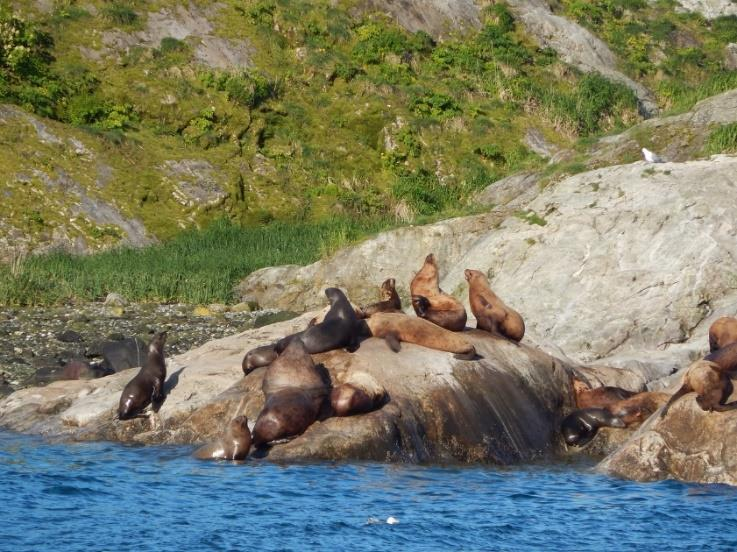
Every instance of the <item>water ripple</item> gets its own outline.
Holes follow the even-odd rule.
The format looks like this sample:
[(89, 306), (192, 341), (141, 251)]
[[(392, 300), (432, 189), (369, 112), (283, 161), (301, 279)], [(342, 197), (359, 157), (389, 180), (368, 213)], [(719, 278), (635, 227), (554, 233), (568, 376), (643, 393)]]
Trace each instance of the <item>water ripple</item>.
[(192, 448), (123, 446), (110, 443), (48, 444), (37, 438), (0, 432), (0, 502), (5, 505), (0, 541), (11, 550), (42, 550), (51, 544), (62, 550), (238, 550), (255, 547), (261, 550), (348, 549), (357, 551), (396, 548), (412, 550), (588, 550), (693, 549), (734, 550), (737, 538), (736, 488), (720, 485), (689, 485), (673, 481), (643, 484), (597, 475), (586, 464), (534, 465), (515, 468), (383, 465), (366, 463), (277, 465), (261, 461), (207, 463), (191, 459)]

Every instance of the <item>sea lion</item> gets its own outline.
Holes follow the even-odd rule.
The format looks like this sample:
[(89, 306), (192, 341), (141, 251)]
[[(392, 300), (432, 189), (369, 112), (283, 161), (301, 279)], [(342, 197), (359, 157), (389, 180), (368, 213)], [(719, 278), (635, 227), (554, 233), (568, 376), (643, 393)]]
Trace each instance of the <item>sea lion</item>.
[(725, 373), (729, 373), (737, 370), (737, 343), (731, 343), (705, 356), (703, 360), (714, 363), (719, 370)]
[(380, 301), (369, 305), (363, 306), (359, 308), (361, 318), (367, 318), (379, 312), (402, 312), (401, 300), (396, 290), (394, 278), (390, 278), (381, 283), (380, 294)]
[(333, 389), (330, 397), (331, 405), (335, 415), (340, 417), (373, 411), (381, 405), (386, 399), (386, 391), (371, 374), (361, 371), (352, 371), (344, 382)]
[(246, 458), (250, 450), (251, 444), (251, 434), (248, 427), (248, 421), (246, 415), (241, 415), (231, 420), (227, 425), (222, 435), (219, 439), (212, 443), (207, 444), (197, 449), (192, 455), (199, 459), (211, 459), (242, 460)]
[(625, 422), (612, 414), (609, 410), (601, 408), (585, 408), (573, 412), (564, 418), (561, 423), (561, 432), (566, 443), (570, 446), (583, 446), (592, 440), (596, 435), (600, 427), (611, 427), (622, 428), (626, 427)]
[(359, 340), (359, 320), (353, 307), (343, 292), (337, 288), (326, 288), (325, 293), (330, 302), (331, 306), (323, 321), (302, 331), (283, 338), (276, 343), (276, 352), (280, 354), (294, 338), (299, 337), (309, 354), (315, 354), (345, 347), (349, 350), (356, 350)]
[(120, 398), (118, 410), (118, 418), (122, 420), (129, 419), (137, 416), (149, 405), (153, 404), (154, 408), (164, 399), (163, 388), (166, 377), (166, 368), (163, 350), (167, 335), (166, 331), (155, 333), (149, 345), (146, 362), (136, 375), (125, 387)]
[(684, 395), (692, 391), (697, 393), (696, 401), (702, 410), (722, 412), (737, 408), (737, 401), (726, 403), (733, 390), (733, 386), (729, 377), (720, 367), (717, 363), (704, 360), (698, 360), (691, 364), (687, 369), (680, 387), (670, 398), (661, 412), (660, 416), (665, 416), (667, 412), (674, 402)]
[(484, 274), (477, 270), (465, 269), (464, 274), (469, 286), (469, 302), (471, 310), (477, 321), (477, 328), (506, 337), (518, 342), (523, 338), (525, 331), (525, 324), (520, 314), (505, 304), (490, 288), (488, 280)]
[(255, 423), (252, 434), (253, 446), (260, 447), (272, 441), (301, 434), (316, 420), (328, 391), (328, 387), (324, 375), (315, 365), (307, 349), (300, 338), (291, 339), (283, 351), (267, 368), (262, 385), (262, 390), (265, 396), (265, 404)]
[(730, 344), (737, 342), (737, 318), (731, 317), (720, 317), (710, 326), (708, 336), (709, 337), (710, 351), (712, 353)]
[(269, 345), (259, 346), (247, 352), (242, 362), (242, 369), (245, 375), (247, 375), (258, 367), (267, 366), (278, 357), (275, 346), (277, 344), (271, 344)]
[(427, 320), (410, 316), (403, 313), (376, 313), (364, 321), (369, 334), (375, 337), (384, 338), (391, 349), (396, 352), (400, 351), (402, 341), (412, 343), (434, 349), (454, 353), (457, 359), (470, 360), (479, 358), (476, 353), (475, 347), (462, 333), (450, 331)]
[(580, 409), (596, 407), (597, 408), (605, 408), (612, 404), (635, 395), (637, 393), (620, 388), (611, 386), (606, 386), (592, 389), (587, 384), (580, 380), (573, 378), (573, 386), (575, 397), (576, 406)]
[(462, 331), (465, 327), (467, 316), (465, 309), (460, 301), (450, 295), (443, 292), (439, 287), (439, 282), (437, 262), (434, 256), (431, 252), (426, 258), (422, 267), (416, 274), (411, 282), (410, 287), (412, 305), (418, 317), (428, 320), (450, 331)]
[(646, 419), (651, 415), (659, 408), (669, 400), (669, 394), (660, 392), (641, 392), (630, 397), (610, 404), (607, 408), (612, 414), (622, 420), (628, 426), (635, 424), (640, 423)]

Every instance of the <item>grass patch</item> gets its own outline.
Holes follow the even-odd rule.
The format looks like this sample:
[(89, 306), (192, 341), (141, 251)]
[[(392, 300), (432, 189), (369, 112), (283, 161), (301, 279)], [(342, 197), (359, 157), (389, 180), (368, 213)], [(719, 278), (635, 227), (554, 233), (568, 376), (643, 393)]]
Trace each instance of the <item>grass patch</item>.
[(719, 153), (737, 153), (737, 123), (722, 125), (712, 131), (708, 138), (704, 148), (704, 152), (707, 156)]
[(244, 228), (222, 220), (215, 222), (203, 230), (190, 230), (163, 244), (141, 249), (123, 248), (88, 256), (81, 256), (59, 253), (30, 257), (16, 267), (0, 266), (0, 305), (45, 305), (81, 301), (101, 300), (110, 292), (118, 292), (134, 302), (182, 302), (196, 304), (233, 301), (233, 286), (250, 273), (262, 267), (286, 264), (307, 264), (333, 252), (338, 248), (388, 227), (389, 223), (384, 220), (365, 221), (356, 219), (338, 218), (326, 222), (289, 224), (278, 223), (256, 228)]

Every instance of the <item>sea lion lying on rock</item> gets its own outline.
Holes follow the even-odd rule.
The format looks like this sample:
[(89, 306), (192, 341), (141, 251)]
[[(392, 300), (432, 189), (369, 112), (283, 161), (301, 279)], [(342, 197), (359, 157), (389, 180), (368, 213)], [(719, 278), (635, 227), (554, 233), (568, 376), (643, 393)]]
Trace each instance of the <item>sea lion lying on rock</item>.
[(684, 395), (692, 391), (697, 393), (696, 401), (702, 410), (722, 412), (737, 408), (737, 401), (726, 403), (733, 390), (733, 385), (729, 377), (716, 362), (711, 362), (705, 359), (696, 361), (689, 366), (684, 376), (681, 387), (674, 393), (661, 412), (661, 416), (665, 416), (674, 402)]
[(242, 460), (246, 458), (250, 450), (251, 444), (251, 434), (248, 427), (248, 421), (246, 415), (241, 415), (231, 420), (227, 425), (221, 437), (213, 443), (207, 444), (197, 449), (192, 455), (199, 459), (211, 459)]
[(490, 288), (488, 280), (479, 270), (465, 269), (464, 274), (469, 286), (469, 303), (472, 311), (477, 321), (477, 328), (487, 331), (493, 334), (501, 335), (517, 342), (523, 338), (525, 331), (525, 324), (520, 314), (505, 304)]
[(252, 442), (254, 446), (259, 447), (276, 440), (296, 436), (304, 432), (317, 418), (323, 402), (327, 395), (329, 387), (324, 374), (316, 367), (307, 349), (301, 339), (295, 337), (287, 345), (283, 352), (268, 367), (263, 379), (262, 388), (266, 401), (255, 423), (252, 434)]
[(293, 339), (298, 337), (303, 343), (305, 348), (310, 354), (314, 354), (342, 348), (346, 348), (351, 351), (357, 349), (360, 338), (360, 332), (359, 319), (353, 307), (343, 292), (337, 288), (326, 288), (325, 293), (330, 302), (331, 306), (323, 321), (302, 331), (283, 338), (277, 342), (275, 349), (277, 353), (281, 353)]
[(369, 412), (379, 408), (386, 399), (386, 391), (371, 374), (363, 371), (352, 371), (343, 383), (333, 388), (330, 399), (334, 414), (340, 417)]
[(443, 292), (439, 287), (439, 281), (437, 261), (431, 252), (426, 258), (422, 268), (417, 273), (411, 282), (410, 287), (412, 305), (418, 317), (426, 319), (450, 331), (462, 331), (465, 327), (467, 315), (462, 303), (450, 295)]
[(247, 352), (242, 362), (242, 369), (245, 375), (247, 375), (255, 369), (259, 367), (266, 366), (275, 360), (278, 356), (276, 349), (276, 343), (257, 347)]
[(380, 294), (381, 301), (365, 306), (359, 308), (361, 318), (367, 318), (379, 312), (402, 312), (401, 300), (396, 290), (394, 278), (390, 278), (381, 283)]
[(580, 380), (573, 378), (573, 386), (575, 397), (576, 406), (580, 409), (589, 408), (604, 408), (623, 399), (628, 399), (637, 393), (617, 387), (609, 386), (594, 388), (590, 388), (587, 384)]
[(712, 353), (733, 343), (737, 342), (737, 318), (731, 317), (720, 317), (710, 326), (708, 334), (710, 347), (710, 352)]
[(473, 360), (479, 358), (473, 345), (461, 332), (452, 332), (421, 318), (417, 318), (401, 313), (376, 313), (363, 322), (371, 336), (385, 339), (390, 348), (396, 352), (400, 351), (402, 341), (419, 345), (433, 349), (455, 353), (456, 358), (464, 360)]
[(164, 346), (168, 332), (163, 331), (155, 334), (148, 347), (148, 355), (144, 365), (130, 382), (124, 388), (119, 401), (118, 418), (124, 420), (138, 416), (148, 406), (153, 404), (155, 408), (164, 399), (163, 388), (166, 377), (166, 367), (164, 357)]
[(619, 418), (629, 427), (632, 425), (640, 423), (648, 418), (659, 408), (667, 402), (670, 396), (666, 393), (658, 392), (641, 392), (630, 397), (610, 404), (607, 408), (613, 415)]

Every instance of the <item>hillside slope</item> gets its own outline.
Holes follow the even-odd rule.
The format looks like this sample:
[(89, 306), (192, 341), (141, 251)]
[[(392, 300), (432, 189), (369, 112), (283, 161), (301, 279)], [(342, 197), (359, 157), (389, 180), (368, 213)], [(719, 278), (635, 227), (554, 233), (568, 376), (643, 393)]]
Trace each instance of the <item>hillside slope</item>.
[(703, 17), (669, 1), (615, 0), (605, 3), (518, 1), (500, 4), (365, 0), (291, 2), (270, 0), (208, 2), (67, 0), (12, 3), (0, 12), (0, 103), (0, 145), (7, 154), (0, 159), (3, 199), (0, 217), (0, 255), (6, 260), (22, 251), (61, 247), (82, 253), (122, 243), (144, 245), (223, 216), (244, 224), (264, 224), (274, 220), (315, 221), (339, 215), (355, 218), (391, 217), (399, 223), (468, 213), (467, 199), (496, 180), (522, 170), (543, 168), (555, 153), (585, 151), (588, 137), (623, 129), (656, 112), (690, 107), (698, 99), (737, 86), (737, 17), (713, 1)]

